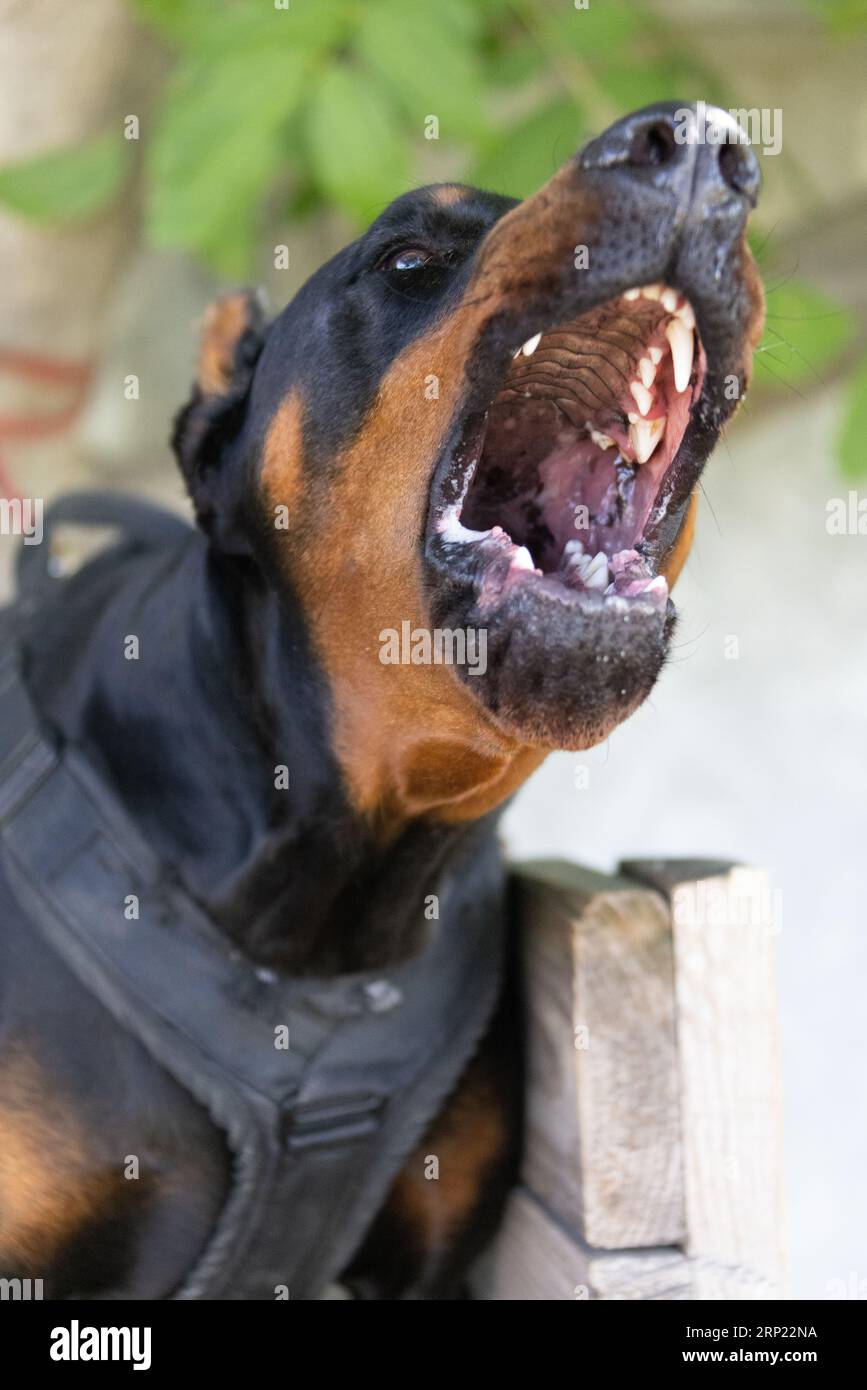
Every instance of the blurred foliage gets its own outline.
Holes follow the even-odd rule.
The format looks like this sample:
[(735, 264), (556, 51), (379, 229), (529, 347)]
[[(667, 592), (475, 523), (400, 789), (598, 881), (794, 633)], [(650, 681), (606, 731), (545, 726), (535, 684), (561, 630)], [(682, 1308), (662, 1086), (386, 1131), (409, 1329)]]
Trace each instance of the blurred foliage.
[(848, 387), (847, 403), (837, 443), (838, 455), (843, 473), (853, 479), (864, 475), (867, 470), (865, 466), (865, 442), (867, 438), (867, 354), (861, 358)]
[(772, 281), (766, 286), (766, 323), (763, 338), (756, 356), (754, 389), (805, 389), (822, 382), (821, 368), (838, 361), (856, 337), (858, 329), (856, 318), (847, 307), (802, 280), (789, 278), (778, 284)]
[(89, 218), (115, 199), (127, 181), (132, 161), (130, 146), (112, 130), (68, 150), (48, 154), (27, 162), (0, 169), (0, 201), (24, 216), (43, 221), (75, 222)]
[[(173, 61), (155, 110), (142, 119), (146, 222), (149, 238), (156, 245), (184, 249), (224, 276), (244, 278), (256, 264), (264, 228), (276, 212), (300, 218), (325, 207), (340, 209), (355, 226), (363, 226), (393, 197), (429, 177), (457, 178), (522, 197), (538, 187), (582, 141), (627, 111), (659, 99), (700, 97), (727, 106), (738, 104), (689, 46), (689, 27), (669, 21), (643, 0), (593, 0), (585, 10), (566, 0), (130, 0), (142, 21), (158, 35)], [(30, 218), (51, 222), (80, 221), (117, 197), (127, 177), (129, 145), (116, 131), (74, 149), (0, 171), (0, 202)], [(829, 302), (808, 286), (790, 280), (770, 296), (768, 330), (757, 359), (756, 382), (768, 389), (796, 388), (836, 363), (856, 330), (844, 307)], [(865, 23), (866, 0), (792, 0), (842, 34)], [(437, 141), (426, 141), (425, 121), (436, 116)], [(792, 166), (790, 177), (804, 180), (804, 171)]]

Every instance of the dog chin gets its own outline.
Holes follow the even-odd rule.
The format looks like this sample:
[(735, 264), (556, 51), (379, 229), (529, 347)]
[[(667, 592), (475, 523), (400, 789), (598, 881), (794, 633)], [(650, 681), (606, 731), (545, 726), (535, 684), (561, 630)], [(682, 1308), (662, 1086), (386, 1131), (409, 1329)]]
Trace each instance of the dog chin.
[(495, 612), (469, 614), (466, 625), (484, 633), (488, 659), (483, 673), (472, 673), (458, 666), (453, 670), (473, 697), (480, 702), (502, 730), (519, 741), (551, 751), (561, 749), (577, 751), (591, 747), (603, 740), (648, 697), (663, 667), (676, 619), (671, 602), (663, 612), (649, 604), (612, 600), (581, 613), (574, 602), (561, 601), (527, 586), (515, 590)]

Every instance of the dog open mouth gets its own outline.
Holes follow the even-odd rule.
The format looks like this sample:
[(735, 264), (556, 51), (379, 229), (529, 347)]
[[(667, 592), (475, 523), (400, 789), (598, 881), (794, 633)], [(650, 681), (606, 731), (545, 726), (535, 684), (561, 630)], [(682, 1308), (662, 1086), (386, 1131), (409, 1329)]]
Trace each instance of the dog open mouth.
[(655, 539), (674, 492), (670, 482), (674, 463), (702, 391), (707, 365), (692, 306), (682, 293), (659, 282), (634, 288), (526, 341), (516, 352), (505, 379), (487, 411), (470, 419), (434, 504), (435, 528), (448, 553), (474, 557), (482, 570), (477, 577), (479, 613), (499, 603), (516, 584), (531, 584), (554, 599), (594, 607), (614, 597), (664, 611), (668, 602), (668, 581), (655, 570), (660, 555)]

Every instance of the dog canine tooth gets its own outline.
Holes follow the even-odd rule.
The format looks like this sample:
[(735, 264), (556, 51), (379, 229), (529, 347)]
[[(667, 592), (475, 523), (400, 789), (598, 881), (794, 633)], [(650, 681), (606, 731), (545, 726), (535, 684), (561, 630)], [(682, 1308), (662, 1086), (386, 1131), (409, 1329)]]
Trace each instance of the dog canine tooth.
[(669, 288), (664, 291), (661, 296), (661, 302), (663, 306), (668, 312), (672, 314), (676, 313), (678, 305), (678, 296), (675, 290)]
[(694, 349), (694, 337), (692, 331), (678, 318), (673, 318), (666, 327), (665, 334), (670, 346), (674, 372), (675, 387), (679, 392), (687, 390), (692, 372)]
[(650, 391), (640, 382), (635, 381), (630, 383), (630, 392), (637, 404), (641, 415), (646, 416), (651, 408), (653, 403), (653, 397)]
[(521, 351), (524, 357), (529, 357), (534, 353), (541, 339), (542, 334), (539, 332), (527, 340), (522, 346)]
[(649, 356), (641, 358), (638, 364), (638, 373), (643, 386), (648, 390), (652, 385), (656, 375), (656, 365)]
[(668, 417), (660, 417), (652, 421), (640, 420), (629, 427), (629, 439), (636, 456), (636, 461), (640, 464), (644, 464), (649, 460), (664, 432)]

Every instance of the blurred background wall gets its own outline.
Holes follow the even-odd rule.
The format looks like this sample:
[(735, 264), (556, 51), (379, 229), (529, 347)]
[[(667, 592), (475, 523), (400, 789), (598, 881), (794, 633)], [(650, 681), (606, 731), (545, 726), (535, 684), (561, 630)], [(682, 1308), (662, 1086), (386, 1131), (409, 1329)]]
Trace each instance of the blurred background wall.
[[(867, 276), (867, 4), (858, 0), (436, 0), (92, 0), (78, 8), (46, 0), (0, 0), (0, 494), (49, 497), (69, 486), (114, 486), (186, 506), (166, 442), (171, 417), (189, 389), (198, 321), (222, 284), (262, 283), (279, 309), (315, 267), (398, 193), (422, 181), (461, 178), (519, 196), (540, 185), (577, 146), (620, 114), (659, 98), (704, 99), (779, 114), (780, 152), (761, 151), (766, 188), (752, 238), (768, 285), (769, 326), (756, 361), (754, 389), (705, 476), (698, 536), (676, 596), (681, 617), (673, 658), (646, 707), (598, 750), (552, 757), (506, 813), (505, 838), (515, 856), (560, 854), (605, 868), (630, 855), (725, 857), (767, 866), (778, 890), (792, 1292), (796, 1297), (867, 1297), (867, 1171), (864, 896), (867, 651), (864, 605), (867, 534), (829, 531), (829, 505), (867, 498)], [(3, 583), (13, 544), (0, 537)]]

